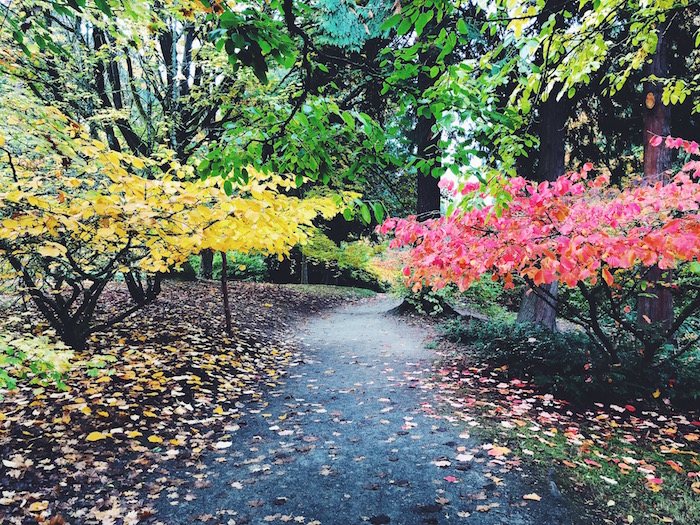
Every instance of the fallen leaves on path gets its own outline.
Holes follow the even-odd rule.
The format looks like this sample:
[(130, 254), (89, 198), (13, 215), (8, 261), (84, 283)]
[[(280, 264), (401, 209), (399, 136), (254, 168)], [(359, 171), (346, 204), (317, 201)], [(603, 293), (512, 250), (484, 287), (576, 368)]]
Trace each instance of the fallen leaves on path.
[[(282, 335), (293, 319), (289, 312), (313, 312), (341, 302), (344, 297), (331, 295), (320, 297), (282, 286), (245, 283), (231, 283), (232, 310), (236, 312), (233, 337), (224, 334), (219, 287), (216, 283), (167, 283), (161, 298), (107, 333), (94, 334), (81, 360), (98, 353), (116, 356), (113, 368), (92, 379), (76, 372), (65, 377), (69, 391), (26, 386), (7, 395), (0, 405), (0, 491), (0, 512), (11, 524), (51, 520), (55, 523), (133, 523), (153, 521), (152, 502), (168, 491), (168, 497), (179, 494), (169, 486), (168, 462), (176, 458), (196, 462), (204, 451), (230, 448), (249, 410), (265, 411), (264, 388), (275, 388), (301, 354)], [(104, 295), (103, 309), (118, 311), (128, 297), (120, 286), (113, 286)], [(33, 311), (19, 315), (38, 332), (42, 330)], [(209, 482), (200, 477), (191, 479), (191, 487), (207, 487)], [(208, 522), (210, 517), (201, 515), (199, 521)]]

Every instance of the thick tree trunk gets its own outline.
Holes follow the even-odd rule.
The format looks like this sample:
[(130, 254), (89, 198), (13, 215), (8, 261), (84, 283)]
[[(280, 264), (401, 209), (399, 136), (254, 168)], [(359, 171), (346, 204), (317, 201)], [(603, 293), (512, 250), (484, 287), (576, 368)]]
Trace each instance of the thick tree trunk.
[[(670, 107), (662, 103), (663, 86), (660, 82), (648, 81), (644, 85), (644, 114), (643, 149), (644, 184), (651, 185), (669, 180), (673, 161), (672, 150), (663, 146), (654, 147), (649, 143), (654, 136), (667, 137), (671, 131), (670, 124), (671, 120)], [(638, 297), (637, 308), (637, 321), (642, 326), (657, 325), (659, 334), (666, 332), (671, 328), (674, 319), (673, 300), (670, 288), (665, 285), (671, 281), (671, 270), (663, 271), (654, 265), (649, 271), (645, 280), (650, 284), (644, 296)], [(659, 31), (657, 50), (645, 67), (645, 75), (663, 78), (667, 76), (669, 47), (667, 31), (667, 24), (663, 24)], [(645, 359), (651, 361), (660, 345), (665, 341), (661, 336), (657, 342), (650, 342), (645, 349)]]
[(201, 252), (201, 260), (200, 273), (202, 278), (210, 280), (213, 278), (213, 260), (214, 252), (210, 249), (206, 249)]
[[(432, 169), (440, 167), (441, 159), (441, 153), (438, 142), (441, 135), (433, 131), (436, 121), (435, 116), (431, 113), (429, 117), (424, 114), (417, 117), (417, 121), (414, 131), (414, 137), (417, 158), (425, 162), (417, 174), (417, 210), (418, 218), (422, 220), (432, 218), (440, 217), (440, 190), (438, 186), (439, 178), (434, 177), (431, 173)], [(431, 78), (428, 71), (421, 69), (417, 81), (418, 95), (419, 97), (433, 86), (440, 77)], [(439, 51), (431, 46), (421, 53), (420, 62), (426, 69), (434, 65)]]
[[(516, 321), (519, 324), (531, 324), (537, 326), (542, 326), (554, 331), (556, 328), (556, 308), (554, 308), (544, 299), (540, 297), (533, 292), (528, 293), (526, 292), (522, 299)], [(550, 285), (541, 285), (540, 288), (543, 293), (551, 295), (553, 297), (557, 297), (558, 293), (558, 284), (555, 282)]]
[[(567, 116), (567, 112), (562, 101), (556, 101), (555, 96), (551, 96), (539, 107), (539, 129), (540, 143), (538, 160), (539, 166), (536, 176), (537, 181), (553, 181), (564, 174), (565, 164), (565, 127)], [(552, 304), (553, 300), (547, 301), (534, 293), (526, 291), (521, 303), (516, 323), (527, 323), (548, 328), (552, 331), (556, 331), (556, 309)], [(556, 298), (558, 293), (557, 283), (550, 285), (543, 285), (541, 293), (546, 297)]]

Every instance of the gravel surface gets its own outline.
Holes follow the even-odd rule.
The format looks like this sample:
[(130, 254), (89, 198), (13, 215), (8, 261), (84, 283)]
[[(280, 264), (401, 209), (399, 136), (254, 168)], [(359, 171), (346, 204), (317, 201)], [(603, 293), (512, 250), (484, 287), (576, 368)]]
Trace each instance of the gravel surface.
[[(177, 500), (177, 487), (157, 500), (158, 519), (165, 523), (220, 523), (229, 525), (277, 523), (301, 523), (318, 525), (383, 524), (567, 524), (572, 522), (561, 498), (547, 481), (528, 476), (514, 457), (492, 457), (469, 433), (469, 427), (445, 413), (439, 402), (440, 385), (433, 379), (434, 354), (423, 345), (426, 332), (385, 313), (397, 304), (381, 294), (377, 299), (337, 309), (308, 321), (296, 335), (302, 351), (289, 369), (284, 384), (266, 392), (263, 401), (252, 404), (244, 416), (232, 422), (233, 445), (204, 455), (191, 473), (199, 483), (196, 499)], [(524, 500), (523, 495), (537, 493), (542, 501)]]

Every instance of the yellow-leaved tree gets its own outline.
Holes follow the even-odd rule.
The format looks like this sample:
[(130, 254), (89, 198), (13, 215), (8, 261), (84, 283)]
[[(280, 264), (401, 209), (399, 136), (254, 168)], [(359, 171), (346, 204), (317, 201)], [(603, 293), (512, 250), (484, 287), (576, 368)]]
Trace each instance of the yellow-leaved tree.
[[(163, 153), (156, 159), (144, 159), (110, 149), (102, 142), (89, 137), (83, 128), (52, 107), (44, 107), (24, 121), (12, 120), (14, 135), (0, 138), (3, 156), (0, 165), (0, 258), (10, 267), (45, 318), (68, 346), (83, 349), (90, 334), (119, 322), (156, 297), (160, 287), (159, 275), (183, 264), (192, 255), (204, 249), (286, 255), (292, 246), (305, 242), (313, 220), (318, 216), (328, 219), (337, 214), (355, 194), (323, 195), (301, 199), (284, 192), (296, 186), (292, 178), (247, 169), (248, 180), (223, 190), (219, 179), (192, 182), (192, 168), (168, 161)], [(123, 275), (134, 303), (113, 314), (96, 316), (99, 299), (106, 286), (119, 274)]]

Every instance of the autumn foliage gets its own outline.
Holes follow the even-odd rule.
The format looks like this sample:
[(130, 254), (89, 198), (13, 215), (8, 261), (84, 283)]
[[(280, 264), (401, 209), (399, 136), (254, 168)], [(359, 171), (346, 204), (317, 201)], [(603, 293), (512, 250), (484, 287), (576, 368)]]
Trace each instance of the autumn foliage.
[[(427, 285), (437, 289), (454, 282), (463, 291), (489, 271), (495, 280), (502, 280), (506, 288), (512, 287), (514, 278), (522, 278), (532, 286), (556, 282), (578, 288), (588, 302), (588, 310), (576, 318), (617, 361), (616, 344), (600, 325), (602, 314), (608, 315), (643, 345), (648, 355), (671, 337), (700, 305), (700, 296), (695, 288), (689, 287), (689, 299), (678, 313), (672, 327), (665, 333), (658, 327), (637, 326), (631, 317), (634, 293), (654, 293), (653, 284), (645, 281), (646, 270), (655, 265), (664, 270), (688, 268), (679, 275), (691, 275), (698, 270), (697, 256), (700, 251), (700, 223), (698, 215), (700, 162), (691, 160), (665, 185), (646, 186), (630, 184), (621, 189), (611, 186), (606, 174), (596, 176), (592, 164), (585, 164), (580, 172), (564, 175), (554, 182), (532, 183), (520, 177), (511, 179), (507, 187), (510, 202), (500, 211), (492, 205), (421, 223), (414, 217), (400, 220), (389, 219), (381, 227), (382, 232), (394, 232), (394, 247), (410, 246), (410, 262), (403, 271), (415, 289)], [(668, 137), (665, 142), (667, 147), (680, 148), (692, 155), (698, 155), (698, 144)], [(678, 290), (681, 282), (667, 283)], [(544, 298), (554, 303), (559, 300), (552, 296)]]
[[(285, 255), (294, 244), (306, 242), (307, 229), (318, 215), (329, 218), (339, 212), (343, 196), (320, 196), (301, 199), (285, 194), (295, 184), (292, 179), (248, 169), (248, 180), (231, 187), (226, 196), (221, 179), (192, 180), (192, 169), (170, 162), (163, 171), (163, 163), (111, 150), (101, 141), (89, 138), (79, 126), (55, 111), (49, 110), (52, 118), (41, 124), (33, 138), (48, 149), (54, 147), (58, 154), (33, 159), (30, 152), (20, 152), (21, 158), (0, 171), (0, 257), (11, 267), (45, 318), (70, 346), (81, 347), (89, 334), (117, 322), (156, 297), (159, 291), (158, 275), (176, 268), (203, 249)], [(118, 274), (123, 275), (135, 304), (97, 322), (93, 321), (101, 292)]]

